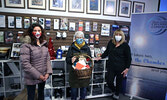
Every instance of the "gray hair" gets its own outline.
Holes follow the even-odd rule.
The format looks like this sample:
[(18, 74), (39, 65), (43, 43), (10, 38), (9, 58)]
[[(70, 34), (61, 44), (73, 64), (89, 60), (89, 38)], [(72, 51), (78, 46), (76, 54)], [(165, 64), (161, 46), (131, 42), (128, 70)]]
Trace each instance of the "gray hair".
[(73, 38), (75, 40), (77, 36), (83, 37), (84, 39), (84, 33), (81, 31), (76, 31)]

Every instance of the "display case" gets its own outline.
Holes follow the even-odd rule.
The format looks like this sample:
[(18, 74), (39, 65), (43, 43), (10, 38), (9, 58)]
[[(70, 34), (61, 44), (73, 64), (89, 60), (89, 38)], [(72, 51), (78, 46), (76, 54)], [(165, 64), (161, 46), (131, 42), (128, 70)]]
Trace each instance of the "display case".
[(21, 67), (19, 61), (20, 60), (1, 60), (0, 63), (0, 96), (8, 97), (10, 96), (14, 96), (18, 95), (23, 88), (22, 81), (22, 76)]

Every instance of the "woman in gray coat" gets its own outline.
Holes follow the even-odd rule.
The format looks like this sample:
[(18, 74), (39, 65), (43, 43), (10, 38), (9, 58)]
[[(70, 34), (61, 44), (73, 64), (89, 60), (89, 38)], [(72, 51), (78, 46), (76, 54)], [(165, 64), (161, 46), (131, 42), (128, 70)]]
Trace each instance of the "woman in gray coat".
[(24, 80), (26, 87), (27, 85), (28, 100), (34, 100), (35, 96), (35, 93), (36, 85), (38, 85), (38, 100), (44, 100), (44, 89), (45, 83), (48, 78), (51, 73), (52, 75), (52, 69), (50, 61), (50, 58), (47, 46), (46, 38), (44, 34), (44, 31), (41, 25), (37, 23), (35, 23), (30, 26), (26, 34), (24, 34), (22, 39), (24, 43), (25, 44), (22, 44), (20, 52), (20, 57), (22, 68), (24, 72)]

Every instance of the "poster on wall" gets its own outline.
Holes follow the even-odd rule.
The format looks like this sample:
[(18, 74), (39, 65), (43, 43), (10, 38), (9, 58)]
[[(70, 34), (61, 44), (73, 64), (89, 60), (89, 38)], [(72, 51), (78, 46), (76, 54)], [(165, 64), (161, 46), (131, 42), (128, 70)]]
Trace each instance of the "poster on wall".
[(26, 29), (30, 27), (30, 17), (25, 17), (24, 20), (24, 28), (26, 28)]
[(69, 22), (69, 31), (75, 31), (75, 22)]
[(85, 22), (85, 31), (90, 31), (90, 22)]
[(0, 43), (4, 43), (4, 31), (0, 31)]
[(83, 31), (83, 21), (79, 21), (79, 24), (78, 31)]
[(44, 30), (45, 26), (44, 28), (45, 24), (45, 19), (43, 18), (39, 18), (39, 23), (43, 28)]
[(109, 36), (110, 34), (110, 24), (102, 24), (101, 31), (101, 36)]
[(20, 55), (20, 49), (21, 43), (13, 43), (12, 47), (11, 56), (9, 56), (13, 58), (14, 57), (19, 57)]
[(59, 19), (54, 19), (54, 30), (58, 30), (59, 28)]
[(51, 30), (51, 19), (46, 19), (45, 24), (46, 22), (45, 26), (46, 24), (45, 29), (49, 30), (50, 28)]
[(97, 31), (97, 26), (98, 26), (97, 22), (93, 22), (93, 31)]
[(32, 21), (32, 24), (37, 23), (38, 19), (37, 17), (31, 17)]
[(68, 28), (68, 19), (66, 18), (61, 18), (60, 27), (61, 30), (67, 30)]
[(8, 16), (8, 28), (14, 28), (15, 27), (14, 16)]
[(0, 28), (5, 28), (6, 27), (5, 22), (6, 22), (5, 19), (5, 15), (0, 15), (0, 21), (1, 25), (0, 23)]
[(22, 28), (22, 17), (16, 17), (16, 28)]
[(13, 43), (13, 36), (14, 36), (12, 31), (6, 31), (5, 34), (5, 43), (9, 44), (7, 43)]

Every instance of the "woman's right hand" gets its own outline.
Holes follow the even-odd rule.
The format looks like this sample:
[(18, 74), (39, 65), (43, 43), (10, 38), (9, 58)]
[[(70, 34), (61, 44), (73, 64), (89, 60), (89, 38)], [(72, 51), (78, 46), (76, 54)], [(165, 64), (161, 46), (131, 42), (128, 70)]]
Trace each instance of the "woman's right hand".
[(45, 80), (45, 77), (42, 75), (40, 75), (39, 79), (43, 81)]
[(72, 58), (72, 62), (73, 64), (76, 59), (76, 56), (73, 56)]

